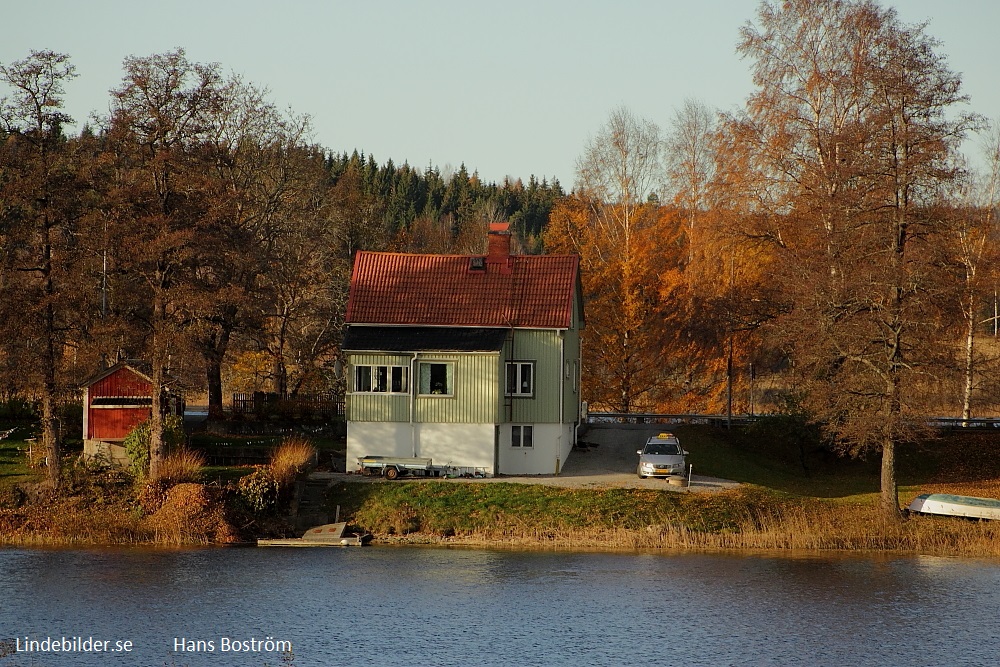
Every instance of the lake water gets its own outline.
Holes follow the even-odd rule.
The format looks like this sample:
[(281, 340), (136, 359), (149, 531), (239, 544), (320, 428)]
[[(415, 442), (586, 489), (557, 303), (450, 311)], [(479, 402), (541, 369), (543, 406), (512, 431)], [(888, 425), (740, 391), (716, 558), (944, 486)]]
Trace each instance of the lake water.
[[(1000, 563), (930, 557), (772, 556), (639, 553), (563, 553), (376, 546), (367, 548), (148, 550), (0, 550), (0, 639), (36, 650), (0, 657), (0, 665), (171, 665), (281, 665), (283, 642), (291, 642), (295, 665), (561, 666), (624, 665), (984, 666), (1000, 664)], [(48, 637), (71, 650), (57, 653), (43, 643)], [(75, 650), (90, 638), (103, 652)]]

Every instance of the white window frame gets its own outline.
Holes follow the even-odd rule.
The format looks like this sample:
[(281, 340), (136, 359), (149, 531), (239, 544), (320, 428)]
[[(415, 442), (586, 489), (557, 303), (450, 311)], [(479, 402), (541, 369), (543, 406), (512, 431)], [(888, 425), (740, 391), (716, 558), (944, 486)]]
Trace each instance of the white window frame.
[[(518, 397), (534, 397), (535, 393), (535, 361), (512, 360), (506, 362), (505, 367), (504, 387), (505, 391), (505, 396)], [(511, 391), (511, 372), (513, 369), (515, 373), (515, 391)], [(527, 388), (524, 387), (524, 369), (528, 368), (528, 377)]]
[[(409, 393), (409, 367), (402, 365), (380, 364), (355, 364), (353, 376), (353, 394), (385, 394), (404, 395)], [(367, 388), (363, 388), (365, 383), (361, 381), (363, 369), (368, 369)], [(399, 389), (393, 389), (395, 374), (399, 377)]]
[(533, 448), (533, 425), (511, 425), (511, 447), (523, 449), (529, 449)]
[[(454, 370), (455, 366), (454, 362), (430, 360), (420, 360), (417, 364), (417, 395), (423, 397), (454, 397), (455, 387)], [(442, 391), (437, 391), (431, 384), (432, 380), (432, 366), (445, 366), (445, 386)], [(426, 374), (426, 385), (424, 367), (428, 367)]]

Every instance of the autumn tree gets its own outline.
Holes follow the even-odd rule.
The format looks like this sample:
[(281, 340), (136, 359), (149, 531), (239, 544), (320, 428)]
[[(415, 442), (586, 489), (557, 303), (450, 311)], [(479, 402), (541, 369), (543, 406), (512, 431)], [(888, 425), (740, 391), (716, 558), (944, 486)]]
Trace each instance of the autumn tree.
[(310, 129), (309, 118), (278, 110), (268, 98), (268, 92), (233, 75), (219, 86), (217, 101), (205, 115), (205, 136), (199, 147), (205, 161), (204, 184), (207, 205), (198, 244), (199, 290), (211, 293), (211, 298), (199, 302), (192, 328), (193, 340), (204, 361), (210, 419), (223, 417), (222, 368), (234, 336), (241, 329), (258, 330), (267, 326), (266, 309), (261, 307), (273, 293), (266, 287), (276, 267), (280, 267), (282, 238), (296, 233), (304, 215), (318, 215), (313, 202), (324, 200), (323, 164), (319, 152), (305, 144)]
[(188, 329), (199, 307), (213, 296), (201, 288), (213, 269), (201, 266), (198, 257), (201, 249), (217, 241), (210, 223), (210, 184), (206, 183), (206, 172), (209, 167), (205, 147), (209, 137), (210, 119), (219, 109), (222, 78), (218, 66), (192, 63), (180, 49), (168, 53), (125, 59), (122, 85), (112, 91), (112, 108), (106, 129), (116, 162), (116, 177), (108, 194), (112, 230), (120, 251), (118, 270), (129, 273), (134, 289), (143, 290), (142, 309), (132, 313), (131, 324), (146, 329), (153, 385), (150, 448), (150, 476), (156, 478), (165, 453), (163, 435), (164, 402), (171, 362), (186, 350)]
[(27, 59), (0, 66), (0, 83), (6, 84), (11, 93), (0, 100), (0, 214), (0, 326), (6, 327), (1, 350), (16, 359), (19, 373), (31, 379), (30, 388), (40, 397), (42, 442), (47, 460), (47, 483), (57, 488), (60, 476), (60, 433), (56, 408), (69, 387), (64, 356), (72, 331), (78, 327), (85, 311), (73, 272), (82, 255), (78, 238), (80, 219), (85, 209), (75, 156), (63, 132), (63, 125), (71, 120), (63, 111), (64, 85), (76, 75), (68, 56), (50, 51), (32, 51)]
[(780, 3), (762, 2), (756, 22), (744, 26), (738, 52), (751, 60), (756, 91), (748, 101), (745, 114), (727, 119), (719, 177), (738, 189), (744, 216), (738, 223), (746, 237), (769, 243), (778, 260), (779, 280), (795, 304), (788, 316), (779, 319), (782, 344), (797, 369), (808, 407), (847, 451), (882, 450), (882, 506), (885, 517), (899, 517), (895, 459), (896, 445), (913, 440), (923, 415), (916, 386), (937, 358), (938, 310), (931, 287), (940, 274), (930, 260), (944, 228), (931, 206), (941, 184), (957, 176), (951, 158), (960, 139), (976, 120), (954, 110), (963, 101), (959, 77), (950, 70), (923, 26), (902, 25), (894, 12), (868, 0), (790, 0)]
[(666, 138), (664, 151), (667, 191), (663, 201), (672, 201), (683, 211), (687, 221), (687, 243), (689, 247), (688, 263), (692, 262), (697, 220), (708, 207), (709, 184), (713, 176), (715, 161), (713, 138), (716, 122), (716, 114), (704, 104), (692, 99), (687, 99), (682, 106), (674, 112), (671, 126)]
[(634, 117), (626, 108), (615, 109), (602, 129), (590, 140), (577, 164), (577, 194), (558, 203), (552, 213), (544, 244), (549, 251), (579, 253), (586, 282), (585, 295), (591, 305), (585, 337), (587, 372), (592, 379), (590, 401), (595, 405), (622, 412), (652, 407), (656, 401), (654, 394), (660, 383), (658, 361), (663, 351), (660, 345), (657, 286), (661, 260), (666, 256), (656, 238), (659, 207), (652, 198), (662, 177), (660, 129), (653, 123)]
[[(263, 325), (259, 331), (249, 333), (257, 349), (267, 353), (271, 366), (269, 374), (271, 389), (280, 396), (295, 396), (302, 390), (317, 391), (331, 385), (337, 344), (340, 339), (352, 258), (340, 244), (345, 241), (341, 227), (336, 195), (329, 192), (322, 164), (311, 151), (299, 150), (296, 154), (296, 181), (286, 194), (279, 230), (270, 246), (268, 271), (259, 278), (260, 294), (258, 309)], [(356, 237), (351, 237), (346, 243), (355, 243)]]
[(961, 417), (968, 421), (972, 416), (975, 395), (987, 367), (997, 360), (983, 357), (978, 345), (980, 328), (987, 324), (996, 329), (997, 313), (983, 313), (987, 303), (996, 304), (996, 296), (998, 248), (997, 242), (1000, 235), (996, 213), (1000, 191), (1000, 130), (994, 125), (984, 134), (983, 146), (988, 167), (985, 174), (972, 173), (947, 190), (948, 198), (943, 204), (944, 214), (951, 223), (949, 227), (951, 260), (958, 266), (958, 302), (963, 324), (963, 351), (961, 363)]

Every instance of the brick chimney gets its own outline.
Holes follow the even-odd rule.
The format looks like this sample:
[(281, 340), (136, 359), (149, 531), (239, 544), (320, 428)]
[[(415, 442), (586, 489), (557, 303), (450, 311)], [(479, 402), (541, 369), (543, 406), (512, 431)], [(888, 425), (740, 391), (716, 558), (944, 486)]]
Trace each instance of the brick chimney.
[(502, 273), (509, 273), (511, 269), (510, 245), (511, 237), (509, 229), (509, 223), (490, 223), (488, 237), (487, 270), (498, 270)]

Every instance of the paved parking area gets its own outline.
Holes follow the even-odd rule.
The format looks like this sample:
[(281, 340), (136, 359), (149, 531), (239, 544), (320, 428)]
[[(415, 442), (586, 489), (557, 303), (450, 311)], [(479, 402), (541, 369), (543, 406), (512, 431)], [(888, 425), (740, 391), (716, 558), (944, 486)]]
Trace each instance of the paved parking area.
[(573, 450), (558, 476), (550, 475), (493, 478), (493, 480), (521, 483), (538, 483), (564, 487), (593, 488), (639, 488), (664, 489), (682, 492), (710, 492), (738, 486), (737, 482), (702, 476), (696, 473), (692, 476), (690, 487), (674, 485), (663, 479), (639, 479), (636, 473), (638, 458), (637, 452), (648, 438), (666, 430), (663, 425), (603, 424), (589, 426), (585, 434), (581, 436), (581, 446)]

